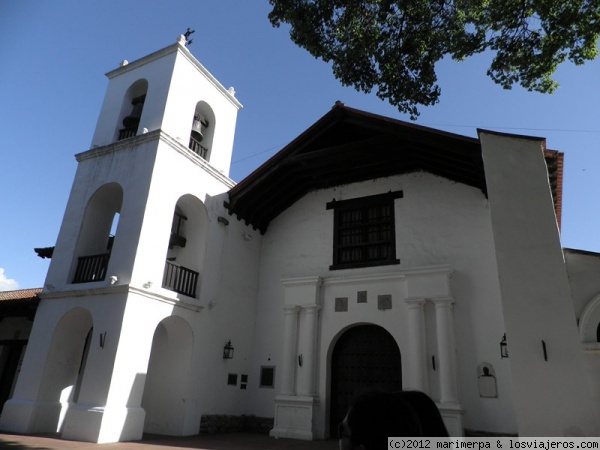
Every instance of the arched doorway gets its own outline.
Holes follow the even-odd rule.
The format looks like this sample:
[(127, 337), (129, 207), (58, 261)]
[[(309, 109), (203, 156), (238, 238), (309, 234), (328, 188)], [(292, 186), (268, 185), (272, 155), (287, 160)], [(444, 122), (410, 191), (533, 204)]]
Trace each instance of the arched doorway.
[(375, 325), (359, 325), (349, 329), (340, 336), (334, 347), (331, 358), (330, 436), (337, 437), (337, 426), (343, 420), (349, 406), (356, 395), (371, 391), (398, 391), (402, 389), (401, 354), (394, 338), (382, 327)]

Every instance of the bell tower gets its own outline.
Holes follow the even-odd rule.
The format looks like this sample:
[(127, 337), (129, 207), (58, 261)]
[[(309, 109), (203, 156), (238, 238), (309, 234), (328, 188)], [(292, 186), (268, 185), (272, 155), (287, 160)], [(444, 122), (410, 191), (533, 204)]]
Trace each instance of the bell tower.
[(224, 175), (229, 174), (237, 112), (241, 105), (237, 100), (233, 88), (226, 89), (194, 58), (185, 45), (185, 39), (182, 35), (176, 44), (158, 51), (131, 63), (125, 60), (121, 62), (120, 67), (106, 74), (110, 81), (92, 141), (92, 148), (101, 147), (159, 129), (209, 162), (211, 166)]
[(229, 175), (237, 113), (241, 106), (232, 88), (226, 89), (201, 65), (186, 47), (186, 39), (181, 35), (176, 43), (133, 62), (123, 61), (118, 68), (107, 73), (109, 81), (90, 149), (76, 155), (78, 166), (38, 309), (25, 358), (12, 398), (5, 404), (0, 421), (1, 429), (22, 433), (60, 432), (67, 439), (102, 443), (140, 439), (144, 431), (175, 435), (196, 434), (199, 430), (199, 415), (194, 390), (189, 388), (194, 368), (180, 367), (178, 383), (161, 386), (159, 376), (152, 380), (153, 387), (178, 399), (181, 406), (144, 400), (145, 379), (156, 330), (172, 328), (180, 337), (178, 347), (165, 352), (185, 366), (191, 358), (180, 352), (194, 344), (190, 332), (206, 304), (205, 293), (218, 268), (209, 263), (215, 258), (210, 242), (219, 231), (217, 215), (223, 213), (223, 197), (234, 184)]

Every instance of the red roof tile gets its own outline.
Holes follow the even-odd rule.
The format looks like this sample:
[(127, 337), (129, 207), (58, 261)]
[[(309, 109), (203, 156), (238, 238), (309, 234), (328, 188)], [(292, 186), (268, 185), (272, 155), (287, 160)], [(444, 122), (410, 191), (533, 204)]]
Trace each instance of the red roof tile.
[(35, 298), (42, 290), (42, 288), (33, 288), (31, 289), (23, 289), (19, 290), (7, 291), (0, 292), (0, 301), (21, 300), (25, 300)]

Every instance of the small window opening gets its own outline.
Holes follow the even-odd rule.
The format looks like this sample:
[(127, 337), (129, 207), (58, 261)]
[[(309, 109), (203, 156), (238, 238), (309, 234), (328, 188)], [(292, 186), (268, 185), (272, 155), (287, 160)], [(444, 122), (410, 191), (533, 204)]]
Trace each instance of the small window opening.
[(237, 374), (229, 373), (228, 376), (227, 380), (227, 384), (230, 385), (236, 386), (237, 384), (237, 380), (238, 376)]
[(600, 322), (597, 327), (596, 334), (597, 343), (598, 342), (600, 342)]
[(275, 366), (261, 366), (259, 388), (273, 388), (274, 386)]

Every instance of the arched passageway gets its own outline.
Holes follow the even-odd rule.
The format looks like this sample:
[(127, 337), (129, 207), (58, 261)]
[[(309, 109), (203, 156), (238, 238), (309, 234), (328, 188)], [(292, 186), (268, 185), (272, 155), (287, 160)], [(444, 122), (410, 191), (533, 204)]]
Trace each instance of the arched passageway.
[(149, 433), (168, 435), (184, 435), (193, 434), (198, 431), (199, 421), (194, 429), (188, 429), (189, 425), (194, 428), (194, 424), (187, 420), (190, 406), (190, 368), (192, 355), (193, 339), (192, 330), (186, 321), (179, 317), (171, 316), (160, 322), (155, 330), (142, 401), (142, 406), (146, 413), (144, 432)]

